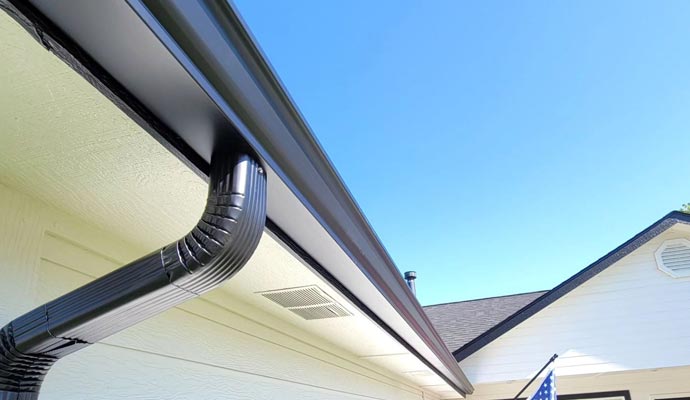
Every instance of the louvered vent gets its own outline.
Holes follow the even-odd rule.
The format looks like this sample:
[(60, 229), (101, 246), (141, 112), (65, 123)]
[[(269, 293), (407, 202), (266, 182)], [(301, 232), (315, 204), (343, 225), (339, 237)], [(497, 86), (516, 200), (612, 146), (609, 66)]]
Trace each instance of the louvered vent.
[(307, 320), (343, 317), (353, 315), (342, 306), (316, 286), (306, 286), (302, 287), (259, 292), (262, 296), (287, 309)]
[(676, 239), (665, 241), (655, 254), (658, 268), (662, 271), (674, 277), (683, 277), (690, 276), (690, 241), (683, 239)]

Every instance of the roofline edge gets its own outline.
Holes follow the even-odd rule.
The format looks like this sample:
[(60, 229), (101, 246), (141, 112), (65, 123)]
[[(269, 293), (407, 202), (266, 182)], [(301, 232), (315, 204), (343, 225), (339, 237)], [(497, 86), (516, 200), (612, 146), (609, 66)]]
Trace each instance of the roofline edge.
[[(20, 21), (25, 29), (40, 43), (84, 78), (123, 111), (129, 117), (155, 138), (200, 177), (208, 181), (209, 165), (208, 161), (190, 146), (183, 137), (178, 136), (176, 131), (167, 126), (95, 60), (81, 48), (78, 42), (71, 38), (34, 4), (28, 1), (24, 3), (17, 0), (0, 0), (0, 3), (20, 4), (31, 11), (30, 18)], [(344, 196), (335, 204), (356, 209), (357, 222), (362, 223), (368, 228), (362, 230), (364, 236), (368, 236), (371, 247), (380, 250), (374, 254), (387, 262), (378, 262), (382, 269), (393, 268), (386, 274), (362, 268), (366, 271), (373, 272), (372, 284), (379, 289), (386, 299), (393, 295), (393, 300), (388, 300), (408, 324), (411, 329), (415, 331), (437, 358), (451, 373), (439, 373), (442, 378), (461, 395), (472, 394), (473, 387), (455, 361), (413, 296), (416, 307), (405, 308), (407, 287), (388, 254), (325, 154), (323, 152), (304, 121), (302, 121), (306, 133), (305, 140), (312, 140), (311, 149), (315, 148), (328, 165), (327, 173), (340, 184), (334, 190)], [(396, 286), (404, 288), (403, 295), (396, 294)], [(297, 109), (292, 107), (298, 118), (302, 118)], [(288, 102), (292, 104), (287, 93), (283, 93)], [(315, 207), (306, 209), (313, 213)], [(337, 242), (342, 245), (343, 241), (340, 237)], [(282, 84), (274, 77), (283, 91)], [(333, 234), (333, 230), (328, 228), (329, 233)], [(434, 360), (425, 356), (425, 360)], [(354, 262), (361, 268), (361, 263)], [(252, 150), (256, 148), (252, 142)], [(382, 282), (386, 285), (381, 289)], [(138, 3), (133, 0), (128, 3)], [(262, 56), (257, 48), (258, 55)]]
[[(471, 394), (474, 389), (424, 312), (416, 297), (412, 294), (390, 256), (371, 226), (258, 45), (232, 2), (216, 2), (201, 0), (162, 2), (158, 0), (126, 0), (144, 22), (152, 17), (166, 33), (166, 48), (176, 47), (179, 52), (175, 57), (185, 56), (197, 69), (196, 80), (219, 105), (232, 106), (231, 120), (237, 130), (264, 161), (281, 179), (377, 289), (434, 356), (436, 367), (443, 372), (440, 376), (461, 395)], [(239, 87), (244, 91), (238, 96)]]
[(471, 341), (452, 352), (458, 363), (465, 359), (535, 314), (598, 274), (617, 262), (622, 258), (673, 226), (679, 223), (690, 224), (690, 214), (679, 211), (672, 211), (608, 253), (575, 274), (551, 290), (544, 294)]

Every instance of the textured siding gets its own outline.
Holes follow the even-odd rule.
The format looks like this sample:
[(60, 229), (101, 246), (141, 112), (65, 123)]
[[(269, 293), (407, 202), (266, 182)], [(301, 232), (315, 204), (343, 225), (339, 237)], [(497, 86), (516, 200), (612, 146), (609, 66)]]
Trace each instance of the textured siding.
[(675, 279), (657, 270), (653, 253), (665, 239), (690, 237), (687, 227), (676, 225), (549, 306), (466, 359), (459, 363), (474, 384), (524, 379), (533, 375), (553, 353), (558, 353), (557, 372), (561, 376), (650, 369), (688, 365), (690, 358), (690, 278)]
[[(221, 290), (165, 313), (61, 360), (47, 377), (43, 390), (43, 399), (89, 398), (94, 399), (126, 398), (143, 399), (165, 398), (184, 399), (261, 399), (265, 398), (336, 399), (409, 399), (434, 398), (408, 382), (314, 337), (295, 332), (282, 322), (231, 297)], [(142, 254), (143, 250), (0, 184), (0, 294), (0, 325), (42, 303), (82, 284)]]

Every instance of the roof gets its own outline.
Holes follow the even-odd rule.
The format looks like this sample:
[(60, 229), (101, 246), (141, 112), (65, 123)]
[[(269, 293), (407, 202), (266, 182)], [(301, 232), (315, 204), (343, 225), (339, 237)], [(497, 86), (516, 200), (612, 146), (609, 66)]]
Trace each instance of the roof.
[[(463, 360), (538, 312), (595, 276), (638, 248), (676, 224), (690, 224), (690, 214), (677, 211), (672, 211), (624, 243), (574, 275), (548, 292), (535, 292), (531, 294), (542, 293), (530, 302), (526, 294), (494, 298), (495, 304), (512, 303), (516, 308), (523, 299), (526, 304), (515, 312), (511, 314), (506, 313), (506, 317), (484, 330), (491, 323), (488, 316), (486, 323), (479, 319), (473, 323), (479, 322), (482, 326), (483, 333), (476, 336), (472, 324), (465, 321), (463, 325), (453, 319), (467, 318), (464, 310), (470, 314), (472, 310), (481, 311), (478, 305), (471, 305), (457, 306), (457, 310), (453, 309), (452, 304), (461, 304), (470, 302), (451, 303), (446, 305), (429, 306), (425, 309), (441, 334), (458, 362)], [(433, 315), (441, 313), (444, 306), (448, 306), (447, 311), (456, 313), (449, 317), (441, 317)], [(476, 301), (490, 306), (491, 299), (483, 299)], [(495, 312), (496, 319), (500, 319), (500, 312)], [(451, 324), (458, 328), (453, 332)], [(463, 331), (469, 329), (469, 334)], [(506, 304), (506, 308), (512, 307)]]
[(424, 310), (448, 347), (452, 351), (460, 348), (534, 301), (549, 291), (538, 291), (526, 293), (447, 303), (425, 306)]

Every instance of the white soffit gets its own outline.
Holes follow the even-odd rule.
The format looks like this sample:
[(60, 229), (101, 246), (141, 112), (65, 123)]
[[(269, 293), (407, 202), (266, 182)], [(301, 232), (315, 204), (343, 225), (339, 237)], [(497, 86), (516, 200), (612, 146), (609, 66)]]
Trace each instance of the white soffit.
[[(357, 209), (349, 201), (349, 195), (341, 190), (336, 176), (309, 134), (293, 136), (287, 132), (279, 111), (272, 106), (271, 95), (283, 96), (280, 87), (275, 93), (262, 85), (265, 72), (257, 71), (237, 57), (236, 45), (241, 53), (248, 52), (261, 66), (264, 59), (243, 27), (237, 26), (242, 37), (232, 43), (228, 42), (225, 21), (233, 25), (231, 11), (216, 13), (204, 8), (210, 3), (198, 1), (178, 2), (168, 11), (186, 9), (175, 17), (188, 22), (202, 41), (203, 49), (215, 48), (207, 56), (225, 66), (219, 71), (231, 86), (223, 85), (224, 90), (241, 88), (251, 110), (259, 131), (274, 130), (281, 133), (273, 139), (290, 148), (291, 158), (279, 162), (272, 158), (280, 155), (263, 147), (230, 107), (228, 99), (205, 76), (140, 0), (129, 0), (125, 2), (95, 2), (87, 0), (74, 0), (59, 6), (48, 0), (30, 1), (146, 105), (168, 125), (175, 128), (201, 157), (208, 160), (216, 130), (228, 124), (235, 125), (265, 159), (267, 164), (269, 217), (343, 285), (374, 312), (384, 323), (458, 388), (471, 391), (471, 385), (403, 282), (397, 270)], [(305, 190), (312, 193), (318, 187), (316, 198), (308, 199), (288, 176), (288, 170), (300, 170), (298, 175), (310, 182)], [(332, 204), (332, 209), (311, 208), (317, 204)], [(301, 141), (306, 147), (299, 151)], [(328, 188), (335, 184), (335, 191)]]
[[(204, 207), (207, 187), (203, 181), (69, 67), (42, 47), (5, 13), (0, 13), (0, 87), (0, 120), (4, 129), (0, 139), (0, 183), (45, 202), (49, 206), (58, 208), (119, 237), (145, 254), (182, 236), (195, 224)], [(239, 301), (264, 311), (352, 353), (363, 362), (380, 366), (405, 381), (417, 384), (445, 397), (457, 397), (454, 391), (439, 377), (313, 271), (272, 235), (264, 234), (257, 251), (246, 267), (221, 290)], [(263, 297), (257, 292), (305, 286), (317, 286), (352, 315), (340, 318), (307, 320)]]
[(4, 12), (0, 12), (0, 89), (0, 118), (2, 129), (0, 140), (0, 182), (89, 221), (100, 228), (127, 238), (145, 251), (151, 251), (178, 238), (195, 224), (205, 205), (206, 184), (85, 80), (39, 44)]
[[(245, 267), (232, 279), (225, 284), (220, 290), (250, 306), (275, 316), (312, 335), (320, 337), (358, 357), (363, 363), (376, 365), (397, 374), (403, 379), (423, 387), (430, 386), (425, 390), (445, 395), (450, 392), (454, 393), (451, 397), (456, 398), (457, 396), (445, 382), (357, 308), (313, 271), (289, 249), (271, 234), (266, 234), (262, 237), (260, 248)], [(289, 288), (300, 288), (315, 286), (329, 298), (340, 304), (353, 315), (345, 317), (307, 320), (262, 295), (262, 293)]]

